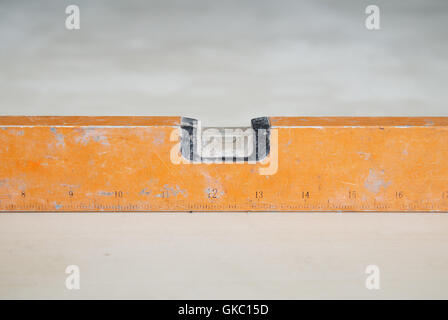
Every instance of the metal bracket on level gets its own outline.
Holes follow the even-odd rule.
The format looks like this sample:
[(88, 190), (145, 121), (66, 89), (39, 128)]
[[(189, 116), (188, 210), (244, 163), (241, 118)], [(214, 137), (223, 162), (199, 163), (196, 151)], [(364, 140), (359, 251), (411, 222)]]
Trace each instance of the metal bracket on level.
[[(181, 153), (183, 157), (193, 162), (220, 162), (231, 163), (254, 162), (261, 161), (269, 155), (270, 149), (270, 131), (271, 125), (268, 117), (262, 117), (251, 119), (251, 128), (202, 128), (198, 120), (190, 118), (182, 117), (181, 122), (181, 127), (182, 131), (181, 138)], [(213, 150), (213, 152), (208, 151)]]

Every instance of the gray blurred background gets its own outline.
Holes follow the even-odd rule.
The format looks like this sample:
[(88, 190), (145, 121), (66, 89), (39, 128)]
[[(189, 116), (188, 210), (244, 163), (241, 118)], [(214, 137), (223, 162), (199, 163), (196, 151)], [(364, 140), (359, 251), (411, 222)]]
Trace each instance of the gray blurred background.
[[(252, 117), (271, 115), (448, 115), (447, 101), (448, 45), (446, 37), (448, 26), (448, 2), (443, 0), (420, 1), (378, 0), (373, 1), (353, 0), (348, 1), (246, 0), (211, 1), (207, 0), (129, 1), (22, 1), (3, 0), (0, 7), (0, 114), (37, 115), (184, 115), (198, 118), (211, 125), (247, 125)], [(81, 30), (70, 31), (65, 28), (65, 7), (70, 4), (79, 5), (81, 13)], [(381, 30), (370, 31), (365, 28), (365, 7), (370, 4), (378, 5), (381, 11)]]
[[(379, 115), (390, 116), (409, 115), (448, 116), (446, 83), (448, 72), (448, 1), (386, 0), (315, 1), (281, 0), (219, 0), (116, 1), (106, 0), (46, 1), (0, 0), (0, 115), (181, 115), (199, 118), (206, 125), (236, 126), (249, 124), (249, 119), (259, 116)], [(66, 213), (1, 213), (0, 218), (0, 298), (67, 298), (238, 299), (356, 298), (361, 299), (396, 298), (448, 298), (448, 214), (411, 213), (213, 213), (201, 214), (167, 213), (107, 214)], [(71, 32), (65, 28), (65, 7), (71, 4), (79, 5), (81, 12), (81, 30)], [(370, 31), (365, 28), (365, 7), (372, 3), (381, 9), (381, 30)], [(81, 290), (67, 291), (65, 268), (73, 263), (81, 269)], [(367, 265), (377, 265), (381, 271), (381, 290), (366, 290)]]

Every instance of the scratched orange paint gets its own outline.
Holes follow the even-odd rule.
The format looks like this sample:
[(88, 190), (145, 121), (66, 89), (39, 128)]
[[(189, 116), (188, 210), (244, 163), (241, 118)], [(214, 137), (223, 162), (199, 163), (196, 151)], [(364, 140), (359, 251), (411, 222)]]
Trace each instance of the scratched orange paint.
[[(178, 141), (171, 141), (173, 131), (178, 131), (181, 119), (177, 117), (0, 117), (0, 211), (448, 211), (448, 119), (444, 117), (416, 118), (330, 118), (278, 117), (270, 118), (272, 130), (278, 138), (278, 143), (271, 142), (271, 152), (267, 160), (253, 164), (210, 164), (172, 163), (170, 153), (178, 147)], [(261, 174), (259, 169), (275, 167), (273, 174)]]

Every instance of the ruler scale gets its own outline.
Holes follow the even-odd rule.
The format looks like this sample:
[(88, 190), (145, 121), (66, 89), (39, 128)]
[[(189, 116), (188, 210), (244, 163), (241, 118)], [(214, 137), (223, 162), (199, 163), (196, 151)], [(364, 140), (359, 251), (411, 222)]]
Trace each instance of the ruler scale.
[(179, 117), (37, 117), (5, 116), (0, 118), (0, 212), (27, 211), (260, 211), (417, 211), (448, 212), (448, 117), (266, 117), (253, 119), (247, 128), (202, 128), (198, 120)]

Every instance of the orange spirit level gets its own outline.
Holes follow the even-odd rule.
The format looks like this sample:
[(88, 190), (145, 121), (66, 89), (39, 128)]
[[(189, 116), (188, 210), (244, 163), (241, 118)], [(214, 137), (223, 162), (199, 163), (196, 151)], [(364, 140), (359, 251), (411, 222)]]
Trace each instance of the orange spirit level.
[(193, 119), (177, 117), (18, 117), (0, 117), (0, 211), (448, 211), (448, 117), (407, 118), (401, 117), (277, 117), (253, 119), (251, 125), (246, 128), (202, 128), (199, 122)]

